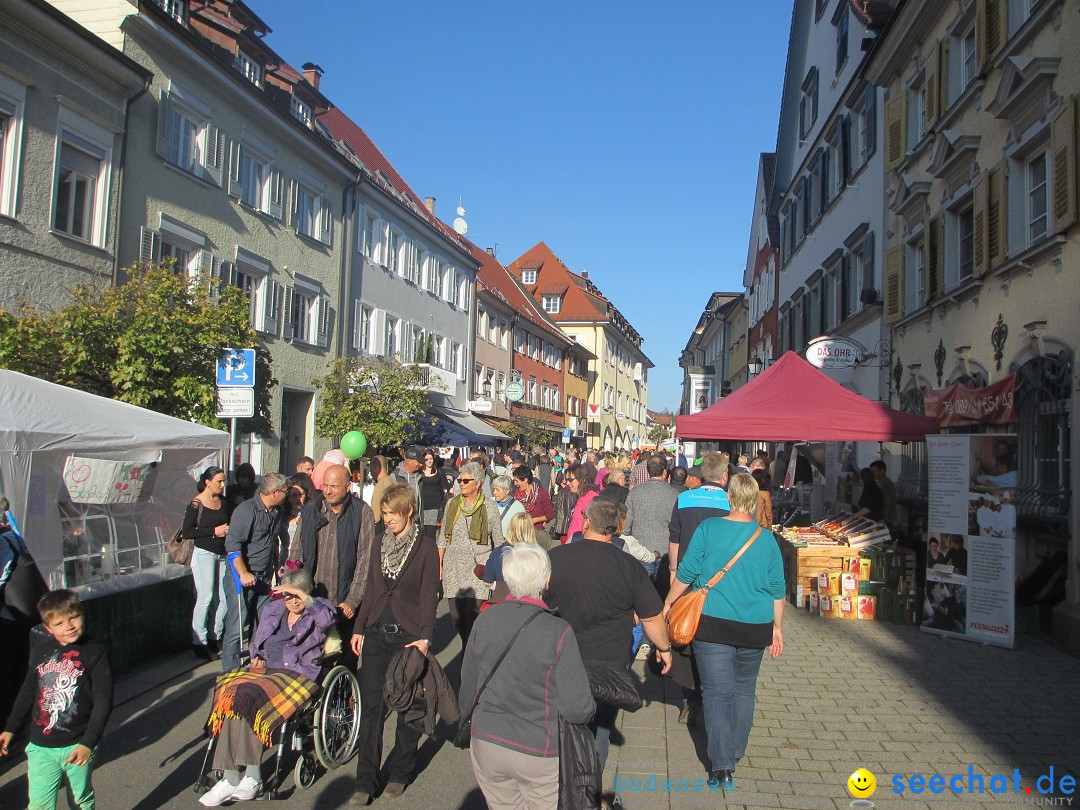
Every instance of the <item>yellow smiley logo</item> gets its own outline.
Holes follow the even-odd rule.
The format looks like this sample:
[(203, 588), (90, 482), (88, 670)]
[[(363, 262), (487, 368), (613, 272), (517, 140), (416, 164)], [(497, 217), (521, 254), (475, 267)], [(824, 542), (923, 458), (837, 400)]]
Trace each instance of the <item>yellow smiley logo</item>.
[(873, 774), (864, 768), (860, 768), (849, 776), (847, 783), (848, 790), (852, 797), (857, 799), (868, 798), (872, 796), (876, 789), (876, 780)]

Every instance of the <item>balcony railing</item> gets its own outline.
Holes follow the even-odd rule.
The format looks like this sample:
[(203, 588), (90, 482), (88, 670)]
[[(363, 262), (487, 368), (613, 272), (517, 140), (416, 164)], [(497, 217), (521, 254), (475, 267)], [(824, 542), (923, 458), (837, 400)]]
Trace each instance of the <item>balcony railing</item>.
[(456, 396), (457, 379), (454, 373), (434, 365), (426, 364), (418, 364), (421, 374), (421, 380), (420, 387), (425, 390), (446, 395), (450, 397)]

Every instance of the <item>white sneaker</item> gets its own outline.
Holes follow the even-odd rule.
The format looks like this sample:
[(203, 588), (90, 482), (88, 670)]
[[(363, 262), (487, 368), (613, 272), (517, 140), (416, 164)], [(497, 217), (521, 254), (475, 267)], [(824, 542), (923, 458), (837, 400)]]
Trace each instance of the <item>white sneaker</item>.
[(642, 643), (639, 647), (634, 660), (643, 661), (649, 660), (648, 659), (652, 649), (650, 644), (646, 643)]
[(206, 807), (216, 807), (233, 798), (238, 787), (229, 783), (227, 779), (222, 778), (219, 782), (199, 799), (199, 803)]
[(245, 776), (231, 795), (231, 799), (237, 801), (244, 801), (256, 798), (262, 792), (262, 783), (251, 777)]

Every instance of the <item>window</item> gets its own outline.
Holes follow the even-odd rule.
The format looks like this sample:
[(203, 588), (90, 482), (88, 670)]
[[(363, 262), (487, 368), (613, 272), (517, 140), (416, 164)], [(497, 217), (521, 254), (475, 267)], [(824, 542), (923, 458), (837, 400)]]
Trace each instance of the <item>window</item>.
[(808, 73), (802, 85), (802, 95), (800, 101), (799, 115), (800, 129), (800, 138), (804, 140), (809, 136), (811, 129), (817, 118), (818, 106), (818, 72), (816, 67), (812, 67)]
[[(163, 235), (161, 246), (161, 261), (172, 259), (174, 272), (181, 273), (188, 273), (190, 257), (189, 251), (178, 245), (170, 243), (167, 235)], [(242, 287), (239, 281), (237, 285), (249, 296), (254, 287), (249, 277), (244, 277)]]
[(96, 142), (62, 126), (60, 134), (55, 177), (53, 213), (53, 229), (99, 246), (103, 246), (105, 233), (104, 220), (107, 202), (108, 159), (111, 154), (111, 136), (106, 143), (104, 131), (97, 133), (102, 139)]
[(476, 333), (478, 338), (484, 338), (486, 334), (487, 313), (482, 309), (478, 309), (476, 320)]
[(456, 281), (456, 304), (459, 309), (468, 310), (469, 306), (469, 280), (466, 275), (459, 273), (455, 275)]
[(975, 24), (972, 24), (960, 39), (961, 69), (960, 77), (961, 89), (966, 89), (975, 78), (977, 71), (977, 48)]
[(371, 351), (371, 331), (373, 315), (373, 308), (356, 300), (354, 307), (354, 322), (353, 345), (355, 349), (365, 353)]
[(440, 278), (440, 287), (439, 294), (440, 298), (448, 302), (452, 301), (453, 291), (453, 280), (455, 276), (454, 268), (448, 265), (444, 265), (442, 271)]
[(254, 59), (238, 49), (235, 64), (238, 71), (253, 84), (258, 87), (262, 87), (262, 67)]
[(528, 401), (530, 405), (538, 405), (538, 385), (535, 377), (530, 377), (528, 388)]
[[(224, 134), (211, 124), (213, 108), (197, 96), (170, 80), (168, 87), (162, 90), (158, 112), (157, 153), (170, 164), (215, 185), (221, 185), (225, 154), (225, 143)], [(239, 164), (233, 168), (239, 180)]]
[(302, 171), (300, 180), (293, 183), (292, 208), (292, 225), (298, 234), (317, 240), (328, 245), (332, 243), (333, 225), (333, 212), (328, 198), (323, 195), (323, 184), (307, 176)]
[(488, 341), (494, 345), (498, 343), (498, 329), (496, 319), (494, 314), (489, 314), (488, 321)]
[(427, 361), (427, 351), (425, 331), (422, 327), (414, 325), (412, 328), (412, 361), (418, 363)]
[(281, 172), (274, 169), (272, 164), (276, 153), (274, 148), (251, 132), (245, 132), (242, 138), (231, 145), (228, 193), (245, 205), (279, 219), (283, 219), (283, 204), (285, 181)]
[(266, 196), (267, 166), (259, 157), (249, 150), (244, 150), (241, 159), (241, 201), (254, 208), (262, 210)]
[(905, 250), (904, 273), (903, 285), (904, 289), (904, 315), (909, 314), (922, 307), (925, 301), (925, 251), (923, 238), (921, 234), (907, 244)]
[(200, 162), (200, 150), (198, 141), (199, 129), (199, 123), (190, 119), (181, 109), (175, 107), (170, 110), (169, 117), (170, 142), (169, 151), (169, 160), (175, 165), (193, 173)]
[(555, 410), (561, 410), (561, 399), (558, 385), (553, 385), (551, 393), (551, 403), (550, 407)]
[(1022, 27), (1033, 14), (1037, 8), (1044, 4), (1043, 0), (1007, 0), (1008, 26), (1008, 35), (1011, 36)]
[(558, 314), (560, 311), (561, 301), (561, 297), (557, 295), (543, 295), (543, 307), (544, 311), (550, 314)]
[(907, 88), (907, 146), (909, 152), (915, 149), (921, 141), (926, 133), (926, 89), (921, 73)]
[(537, 280), (537, 269), (527, 269), (522, 271), (522, 281), (523, 285), (535, 285)]
[(443, 264), (433, 255), (429, 261), (425, 285), (425, 289), (434, 294), (438, 294), (443, 272)]
[(384, 329), (383, 352), (384, 356), (390, 357), (396, 354), (399, 348), (399, 342), (401, 334), (400, 325), (400, 319), (386, 313), (384, 324)]
[(25, 105), (25, 87), (0, 74), (0, 214), (15, 217), (19, 174), (23, 112)]
[(299, 287), (293, 287), (290, 299), (290, 310), (287, 314), (290, 320), (293, 340), (299, 342), (316, 343), (312, 336), (312, 331), (315, 319), (315, 314), (314, 310), (318, 299), (314, 293)]
[(535, 335), (529, 335), (529, 356), (532, 360), (539, 361), (541, 349), (540, 346), (541, 342), (540, 338)]
[(1048, 198), (1049, 191), (1047, 171), (1047, 153), (1041, 150), (1027, 161), (1024, 169), (1025, 187), (1025, 219), (1027, 244), (1030, 245), (1047, 235), (1049, 229), (1048, 216)]
[(464, 348), (462, 344), (453, 341), (452, 346), (452, 370), (455, 374), (458, 380), (463, 382), (465, 379), (464, 356)]
[(551, 391), (546, 381), (541, 384), (541, 403), (544, 408), (551, 409)]
[(441, 336), (435, 336), (434, 341), (434, 355), (431, 361), (440, 368), (446, 368), (447, 361), (446, 352), (446, 340)]
[(838, 8), (838, 15), (834, 20), (834, 24), (836, 28), (836, 49), (835, 72), (839, 74), (847, 60), (848, 54), (848, 41), (849, 17), (848, 4), (842, 2)]
[(514, 328), (514, 351), (520, 354), (526, 354), (527, 350), (527, 337), (525, 331), (519, 328)]
[(290, 101), (290, 108), (294, 117), (310, 128), (312, 125), (313, 115), (311, 106), (302, 101), (294, 95)]
[(944, 275), (945, 290), (951, 289), (973, 276), (974, 264), (974, 228), (973, 207), (969, 199), (964, 207), (947, 212), (945, 220), (945, 241), (946, 245)]
[(185, 3), (181, 0), (154, 0), (155, 4), (161, 8), (171, 17), (178, 22), (183, 23), (184, 21)]
[(379, 263), (382, 253), (382, 231), (380, 218), (376, 215), (369, 212), (365, 214), (363, 237), (363, 252), (372, 262)]

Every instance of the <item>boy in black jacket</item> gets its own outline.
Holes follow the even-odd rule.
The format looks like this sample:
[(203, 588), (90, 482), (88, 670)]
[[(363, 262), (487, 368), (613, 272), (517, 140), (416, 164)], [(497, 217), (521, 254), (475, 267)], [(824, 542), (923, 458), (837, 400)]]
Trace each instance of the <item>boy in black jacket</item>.
[(46, 594), (37, 602), (43, 624), (31, 630), (30, 667), (0, 739), (0, 756), (6, 756), (12, 737), (30, 721), (30, 737), (27, 748), (30, 808), (54, 807), (57, 793), (66, 776), (76, 805), (81, 810), (93, 810), (95, 804), (91, 777), (96, 746), (102, 735), (112, 707), (112, 680), (106, 650), (102, 644), (83, 638), (84, 623), (83, 608), (74, 590), (58, 590)]

